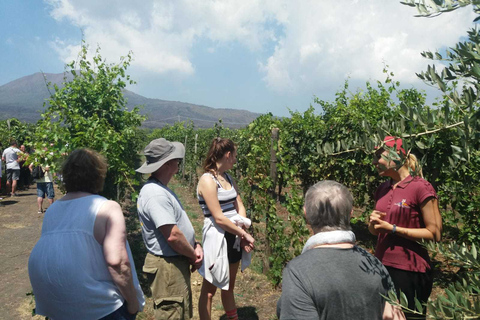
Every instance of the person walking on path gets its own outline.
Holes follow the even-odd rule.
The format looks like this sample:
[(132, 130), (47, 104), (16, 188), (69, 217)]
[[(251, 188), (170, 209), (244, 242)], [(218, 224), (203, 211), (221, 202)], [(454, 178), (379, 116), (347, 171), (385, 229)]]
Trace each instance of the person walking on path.
[[(375, 256), (387, 267), (399, 297), (400, 291), (406, 295), (409, 309), (415, 310), (415, 298), (425, 305), (432, 291), (433, 283), (431, 262), (427, 251), (419, 242), (424, 240), (431, 241), (441, 241), (442, 219), (438, 206), (437, 194), (431, 184), (422, 178), (422, 174), (416, 157), (402, 148), (403, 139), (387, 136), (384, 140), (384, 144), (389, 148), (381, 147), (375, 153), (373, 162), (380, 176), (389, 178), (389, 180), (381, 184), (374, 195), (375, 203), (375, 210), (371, 213), (369, 221), (369, 231), (374, 235), (378, 236)], [(406, 313), (407, 319), (426, 319), (426, 307), (422, 315)], [(416, 176), (411, 176), (411, 172)]]
[(28, 271), (34, 294), (37, 314), (46, 316), (53, 320), (65, 319), (74, 320), (96, 319), (105, 320), (132, 320), (136, 318), (136, 313), (143, 308), (145, 301), (137, 277), (130, 248), (126, 238), (126, 224), (120, 204), (97, 195), (103, 189), (107, 168), (106, 160), (98, 153), (89, 149), (77, 149), (70, 154), (62, 168), (65, 188), (67, 192), (65, 196), (51, 205), (44, 216), (41, 237), (31, 252), (28, 264)]
[[(43, 207), (43, 201), (46, 197), (50, 205), (52, 205), (54, 201), (55, 195), (53, 183), (53, 176), (51, 173), (49, 164), (44, 167), (42, 165), (38, 165), (36, 170), (41, 170), (40, 177), (36, 177), (37, 192), (37, 196), (38, 214), (42, 214), (44, 212)], [(33, 175), (35, 167), (33, 162), (29, 166), (30, 171)]]
[(212, 143), (207, 155), (204, 165), (205, 172), (200, 179), (197, 188), (197, 196), (205, 218), (203, 228), (204, 262), (199, 272), (204, 278), (198, 305), (200, 320), (211, 319), (212, 301), (218, 286), (221, 290), (222, 304), (229, 320), (237, 320), (238, 317), (234, 294), (234, 288), (240, 260), (242, 261), (242, 271), (250, 264), (251, 252), (254, 248), (254, 238), (245, 229), (249, 228), (251, 224), (250, 219), (246, 218), (246, 211), (233, 179), (226, 172), (231, 169), (236, 162), (236, 145), (229, 139), (215, 138)]
[(5, 205), (2, 202), (3, 198), (1, 196), (3, 192), (2, 189), (2, 173), (3, 169), (2, 158), (0, 158), (0, 207), (2, 207)]
[(12, 140), (9, 147), (4, 150), (2, 154), (2, 159), (6, 164), (6, 185), (7, 193), (11, 187), (11, 196), (17, 196), (17, 183), (20, 177), (20, 167), (19, 163), (18, 154), (20, 151), (17, 147), (17, 142), (14, 140)]
[(167, 186), (174, 174), (178, 172), (179, 166), (185, 154), (185, 147), (179, 142), (171, 142), (161, 137), (150, 142), (143, 151), (147, 161), (135, 171), (144, 174), (150, 174), (149, 179), (140, 191), (137, 202), (137, 208), (142, 230), (142, 236), (148, 252), (144, 262), (143, 271), (147, 276), (151, 291), (154, 304), (155, 320), (170, 319), (175, 320), (192, 318), (193, 314), (192, 306), (191, 273), (201, 266), (203, 259), (203, 250), (201, 245), (195, 241), (195, 231), (182, 205), (174, 192)]
[(289, 262), (283, 271), (282, 294), (277, 304), (277, 315), (280, 320), (289, 319), (314, 319), (337, 320), (364, 319), (372, 320), (379, 319), (405, 319), (402, 311), (384, 300), (389, 290), (393, 290), (393, 284), (388, 272), (379, 260), (365, 250), (355, 245), (356, 238), (350, 227), (350, 218), (353, 211), (353, 198), (349, 190), (343, 185), (337, 182), (327, 180), (320, 182), (309, 188), (305, 196), (304, 210), (307, 221), (312, 227), (314, 235), (308, 239), (303, 249), (302, 254)]

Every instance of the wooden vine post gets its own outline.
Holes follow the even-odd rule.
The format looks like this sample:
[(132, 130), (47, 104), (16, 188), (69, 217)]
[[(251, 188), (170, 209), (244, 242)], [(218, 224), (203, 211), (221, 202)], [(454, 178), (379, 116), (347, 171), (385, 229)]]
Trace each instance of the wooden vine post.
[(198, 138), (198, 133), (195, 134), (194, 147), (194, 154), (193, 169), (194, 167), (192, 174), (193, 175), (190, 180), (191, 180), (192, 186), (196, 186), (198, 182), (198, 176), (197, 172), (198, 162), (197, 148)]
[[(186, 157), (184, 157), (182, 164), (182, 176), (185, 181), (185, 167)], [(187, 149), (187, 141), (188, 135), (186, 135), (185, 137), (185, 141), (184, 145), (186, 151)]]
[(273, 183), (271, 192), (272, 196), (272, 198), (276, 200), (277, 199), (276, 195), (277, 175), (277, 162), (276, 147), (278, 143), (279, 135), (279, 129), (277, 128), (273, 128), (272, 131), (271, 140), (270, 161), (270, 179), (271, 177)]
[[(273, 128), (271, 134), (271, 138), (270, 161), (270, 177), (273, 183), (270, 192), (271, 196), (276, 203), (276, 195), (277, 171), (277, 163), (276, 146), (278, 142), (279, 136), (279, 128)], [(264, 271), (266, 274), (270, 268), (269, 256), (270, 257), (272, 253), (270, 242), (267, 234), (265, 246)], [(269, 216), (267, 213), (266, 218), (266, 230), (269, 230), (268, 226), (270, 222), (269, 221)]]

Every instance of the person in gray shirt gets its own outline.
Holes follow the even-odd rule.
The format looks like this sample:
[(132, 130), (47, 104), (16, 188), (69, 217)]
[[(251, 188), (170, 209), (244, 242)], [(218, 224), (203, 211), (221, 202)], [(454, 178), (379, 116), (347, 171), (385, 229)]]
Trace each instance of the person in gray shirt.
[(17, 147), (17, 142), (14, 140), (12, 140), (9, 147), (4, 150), (2, 154), (2, 159), (6, 164), (6, 189), (9, 190), (11, 185), (11, 196), (17, 196), (16, 189), (17, 191), (17, 182), (20, 177), (20, 167), (19, 163), (18, 154), (20, 151)]
[(148, 252), (143, 267), (143, 272), (147, 274), (148, 281), (151, 289), (154, 306), (155, 319), (188, 319), (193, 316), (190, 277), (190, 273), (201, 267), (203, 259), (203, 250), (200, 244), (195, 241), (195, 232), (191, 223), (177, 196), (167, 186), (174, 174), (178, 172), (179, 166), (185, 154), (185, 147), (179, 142), (171, 142), (161, 137), (150, 142), (144, 150), (146, 162), (135, 171), (145, 174), (150, 174), (150, 178), (141, 190), (137, 202), (138, 215), (141, 225), (143, 239)]
[(306, 194), (304, 210), (308, 222), (311, 226), (315, 234), (309, 238), (301, 254), (288, 263), (283, 272), (282, 293), (277, 305), (277, 315), (280, 320), (287, 319), (300, 319), (304, 320), (317, 319), (327, 320), (358, 319), (370, 320), (375, 319), (405, 319), (402, 311), (386, 302), (383, 296), (387, 296), (389, 290), (393, 290), (393, 284), (388, 272), (378, 259), (363, 249), (355, 245), (355, 237), (350, 227), (350, 218), (353, 206), (353, 197), (347, 188), (338, 182), (328, 180), (319, 182), (310, 188)]

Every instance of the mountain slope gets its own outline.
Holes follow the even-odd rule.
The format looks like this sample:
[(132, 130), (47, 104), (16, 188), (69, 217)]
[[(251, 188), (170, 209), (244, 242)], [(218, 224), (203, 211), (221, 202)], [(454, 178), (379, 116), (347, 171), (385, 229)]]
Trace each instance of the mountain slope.
[[(195, 126), (201, 128), (210, 127), (221, 118), (225, 126), (233, 128), (244, 127), (260, 115), (245, 110), (229, 109), (215, 109), (210, 107), (181, 102), (147, 98), (125, 89), (124, 95), (127, 100), (127, 107), (130, 111), (134, 106), (141, 105), (140, 113), (145, 115), (149, 118), (143, 123), (144, 127), (154, 128), (163, 126), (166, 124), (171, 124), (178, 120), (185, 121), (190, 119), (194, 122)], [(6, 119), (14, 117), (20, 120), (33, 123), (39, 120), (42, 110), (44, 110), (44, 102), (51, 96), (46, 85), (46, 81), (62, 86), (64, 74), (49, 74), (35, 73), (35, 74), (20, 78), (4, 85), (0, 86), (0, 120)]]

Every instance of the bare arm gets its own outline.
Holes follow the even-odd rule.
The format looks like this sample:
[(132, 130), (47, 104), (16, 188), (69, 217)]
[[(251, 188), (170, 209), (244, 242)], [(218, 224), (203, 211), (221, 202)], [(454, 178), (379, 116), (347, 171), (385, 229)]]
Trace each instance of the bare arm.
[[(442, 221), (438, 206), (438, 200), (432, 197), (424, 201), (421, 206), (421, 212), (423, 220), (425, 224), (425, 228), (414, 228), (396, 227), (396, 234), (404, 238), (414, 241), (430, 240), (431, 241), (439, 241), (441, 237)], [(375, 232), (382, 233), (388, 233), (393, 231), (393, 225), (383, 220), (385, 214), (381, 212), (379, 216), (372, 214), (370, 220), (369, 231), (372, 226)]]
[(126, 247), (126, 228), (123, 213), (119, 204), (113, 201), (106, 201), (99, 210), (95, 221), (94, 232), (96, 240), (103, 246), (103, 253), (109, 272), (112, 277), (113, 281), (126, 301), (128, 310), (132, 314), (138, 312), (139, 305), (133, 283), (133, 278), (131, 270), (131, 266)]
[[(241, 216), (246, 218), (246, 210), (244, 206), (243, 202), (238, 191), (237, 185), (234, 181), (234, 186), (237, 191), (237, 197), (234, 205), (237, 211)], [(247, 252), (251, 252), (254, 248), (253, 243), (249, 243), (247, 239), (242, 239), (241, 242), (241, 248)], [(247, 230), (244, 226), (243, 228), (245, 231)]]
[(247, 217), (246, 214), (246, 210), (244, 206), (243, 202), (238, 191), (237, 185), (234, 181), (233, 184), (233, 186), (237, 192), (237, 197), (234, 205), (238, 213), (243, 217)]
[(191, 244), (187, 240), (185, 236), (181, 230), (174, 224), (169, 224), (158, 227), (159, 230), (167, 241), (171, 248), (176, 252), (182, 255), (187, 257), (192, 264), (197, 260), (197, 256)]
[(394, 306), (387, 302), (385, 302), (385, 306), (382, 320), (404, 320), (406, 319), (404, 314), (402, 310), (399, 308)]
[[(212, 215), (217, 225), (218, 225), (224, 230), (232, 234), (238, 235), (246, 240), (253, 246), (254, 241), (253, 237), (241, 228), (237, 226), (226, 217), (223, 213), (217, 197), (217, 186), (214, 180), (207, 175), (205, 175), (200, 179), (198, 189), (199, 193), (204, 199), (206, 203), (208, 208)], [(237, 196), (236, 202), (236, 206), (240, 204), (238, 201), (239, 197)], [(240, 199), (241, 207), (242, 205), (244, 212), (245, 210), (242, 204)], [(245, 212), (242, 213), (246, 214)]]

